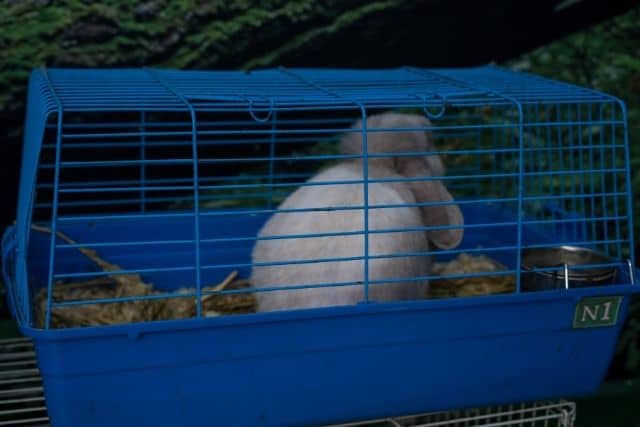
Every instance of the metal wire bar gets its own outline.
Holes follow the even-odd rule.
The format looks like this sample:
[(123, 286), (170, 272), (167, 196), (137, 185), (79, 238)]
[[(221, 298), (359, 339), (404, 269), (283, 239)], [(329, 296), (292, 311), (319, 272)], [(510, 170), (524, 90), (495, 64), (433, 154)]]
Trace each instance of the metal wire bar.
[[(60, 180), (62, 133), (63, 114), (64, 114), (62, 103), (47, 73), (43, 72), (44, 76), (54, 97), (57, 108), (57, 122), (56, 143), (55, 154), (54, 177), (53, 187), (54, 193), (52, 201), (52, 213), (51, 222), (52, 236), (50, 240), (49, 263), (49, 267), (47, 285), (48, 293), (51, 294), (53, 285), (53, 280), (55, 265), (55, 235), (57, 227), (58, 207), (59, 196), (57, 192)], [(46, 310), (45, 328), (49, 329), (51, 321), (51, 300), (48, 298)], [(28, 308), (24, 310), (27, 317), (27, 322), (30, 323), (29, 316), (30, 311)]]
[(471, 426), (494, 427), (538, 427), (541, 421), (545, 426), (572, 427), (575, 421), (576, 409), (575, 403), (561, 400), (556, 402), (545, 402), (523, 403), (516, 409), (513, 404), (506, 407), (496, 406), (481, 408), (474, 408), (445, 412), (438, 412), (391, 418), (383, 418), (376, 420), (370, 420), (337, 425), (332, 427), (364, 427), (372, 425), (384, 427), (400, 426), (405, 427), (456, 427)]
[(147, 71), (163, 86), (170, 92), (174, 94), (180, 101), (184, 103), (188, 110), (191, 118), (192, 157), (193, 169), (193, 176), (194, 212), (195, 253), (196, 291), (197, 295), (196, 314), (199, 319), (202, 315), (202, 309), (201, 290), (202, 284), (200, 262), (201, 264), (200, 247), (200, 217), (199, 186), (200, 186), (198, 169), (199, 165), (198, 146), (198, 134), (197, 117), (196, 112), (193, 106), (187, 98), (173, 88), (171, 84), (162, 78), (158, 73), (152, 70)]
[(0, 356), (12, 354), (14, 358), (21, 360), (20, 364), (30, 368), (17, 368), (7, 363), (0, 363), (0, 426), (24, 426), (31, 427), (48, 425), (47, 409), (45, 403), (39, 370), (37, 366), (32, 344), (30, 340), (23, 338), (0, 340)]

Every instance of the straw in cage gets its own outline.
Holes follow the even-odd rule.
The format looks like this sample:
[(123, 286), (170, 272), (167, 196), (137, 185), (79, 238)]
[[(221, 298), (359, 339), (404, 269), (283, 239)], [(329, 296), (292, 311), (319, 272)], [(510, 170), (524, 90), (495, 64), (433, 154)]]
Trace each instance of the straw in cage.
[[(123, 299), (123, 302), (80, 304), (52, 308), (50, 327), (58, 328), (105, 325), (160, 320), (181, 319), (195, 317), (197, 306), (195, 295), (196, 290), (192, 288), (182, 288), (170, 294), (157, 289), (151, 284), (146, 283), (139, 274), (111, 274), (87, 280), (67, 283), (56, 282), (53, 287), (52, 302), (77, 302), (108, 299), (112, 300)], [(505, 271), (506, 267), (485, 255), (474, 256), (463, 253), (449, 262), (434, 263), (433, 273), (445, 277), (430, 282), (430, 298), (456, 297), (514, 292), (516, 278), (512, 275), (487, 275), (486, 273)], [(202, 287), (202, 314), (206, 317), (228, 314), (255, 313), (256, 303), (253, 293), (215, 294), (225, 290), (241, 290), (251, 286), (247, 280), (238, 278), (238, 271), (232, 271), (222, 282), (214, 286)], [(80, 247), (79, 251), (107, 273), (121, 270), (120, 266), (105, 261), (94, 250)], [(37, 324), (44, 327), (47, 307), (47, 289), (42, 287), (36, 295), (35, 306)], [(57, 236), (70, 244), (78, 244), (60, 231)], [(469, 275), (474, 273), (485, 273), (481, 276), (450, 278), (445, 276)], [(47, 227), (32, 226), (36, 231), (52, 233)]]
[[(51, 328), (61, 328), (79, 326), (92, 326), (125, 323), (189, 318), (196, 315), (197, 302), (194, 296), (196, 290), (192, 288), (182, 288), (173, 293), (186, 296), (169, 296), (143, 280), (139, 274), (112, 274), (88, 280), (68, 283), (58, 282), (53, 285), (52, 302), (84, 301), (108, 299), (125, 299), (121, 302), (73, 305), (53, 308), (51, 312)], [(226, 314), (249, 313), (255, 311), (255, 297), (249, 293), (225, 294), (215, 294), (224, 290), (241, 289), (249, 287), (248, 281), (237, 277), (238, 271), (232, 271), (222, 282), (214, 286), (203, 287), (201, 301), (203, 315), (208, 317)], [(107, 262), (99, 256), (96, 251), (86, 248), (79, 248), (80, 252), (91, 260), (105, 272), (113, 272), (121, 270), (120, 266)], [(45, 324), (47, 304), (47, 289), (42, 287), (36, 296), (35, 303), (36, 321), (41, 326)], [(57, 236), (70, 244), (77, 243), (61, 232), (56, 232)], [(36, 231), (52, 233), (49, 228), (33, 226)], [(131, 299), (131, 297), (147, 297), (147, 299)]]
[(430, 298), (457, 297), (496, 294), (509, 293), (514, 292), (516, 281), (514, 274), (501, 274), (491, 275), (486, 273), (507, 271), (507, 268), (498, 262), (484, 255), (473, 256), (462, 252), (454, 259), (448, 262), (433, 263), (433, 273), (442, 276), (466, 276), (464, 277), (450, 278), (446, 277), (431, 281), (430, 286)]

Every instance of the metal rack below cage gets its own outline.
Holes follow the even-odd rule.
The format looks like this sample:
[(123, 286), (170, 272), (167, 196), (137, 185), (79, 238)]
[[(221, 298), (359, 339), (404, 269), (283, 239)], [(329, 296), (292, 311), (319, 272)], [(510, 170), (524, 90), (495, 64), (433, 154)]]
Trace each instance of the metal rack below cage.
[(49, 420), (46, 407), (42, 383), (32, 342), (27, 338), (16, 338), (0, 340), (0, 426), (44, 427), (48, 425)]
[(570, 427), (574, 425), (576, 414), (575, 402), (561, 400), (556, 401), (525, 403), (450, 411), (434, 412), (410, 416), (397, 417), (377, 420), (370, 420), (362, 422), (337, 425), (332, 427), (469, 427), (473, 426), (492, 427)]

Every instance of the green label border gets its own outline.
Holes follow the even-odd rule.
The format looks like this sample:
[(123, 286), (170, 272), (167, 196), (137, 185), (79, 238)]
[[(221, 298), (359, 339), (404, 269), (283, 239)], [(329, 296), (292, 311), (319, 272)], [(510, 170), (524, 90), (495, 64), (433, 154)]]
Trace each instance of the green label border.
[[(573, 321), (573, 329), (579, 329), (605, 327), (615, 326), (618, 321), (623, 298), (622, 296), (600, 296), (596, 297), (590, 297), (582, 298), (576, 305)], [(587, 307), (594, 307), (586, 313)], [(590, 319), (584, 319), (588, 313)], [(605, 304), (611, 303), (608, 307)], [(582, 314), (582, 319), (579, 318)]]

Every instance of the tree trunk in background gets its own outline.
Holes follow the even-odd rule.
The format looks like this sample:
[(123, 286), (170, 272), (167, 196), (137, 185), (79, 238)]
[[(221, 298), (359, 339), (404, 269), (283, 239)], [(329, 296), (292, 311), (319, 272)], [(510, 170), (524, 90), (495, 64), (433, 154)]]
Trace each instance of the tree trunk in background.
[(332, 0), (188, 1), (148, 0), (140, 2), (113, 0), (98, 2), (75, 0), (52, 2), (40, 0), (5, 0), (0, 13), (0, 50), (4, 58), (0, 65), (0, 111), (9, 112), (22, 109), (26, 79), (31, 69), (42, 65), (92, 67), (154, 65), (179, 68), (250, 68), (277, 65), (313, 66), (396, 66), (400, 65), (445, 66), (468, 65), (505, 60), (563, 34), (625, 10), (636, 2), (625, 0), (603, 2), (582, 0), (565, 9), (560, 7), (566, 0), (527, 0), (516, 2), (505, 0), (488, 0), (468, 3), (439, 0)]

